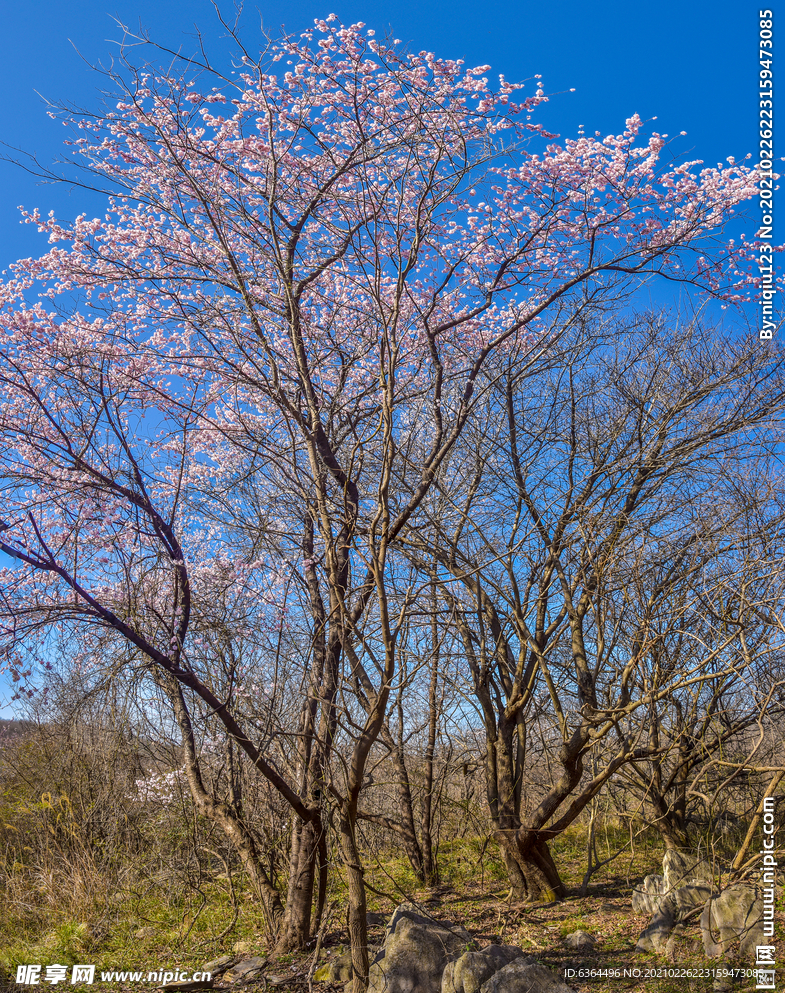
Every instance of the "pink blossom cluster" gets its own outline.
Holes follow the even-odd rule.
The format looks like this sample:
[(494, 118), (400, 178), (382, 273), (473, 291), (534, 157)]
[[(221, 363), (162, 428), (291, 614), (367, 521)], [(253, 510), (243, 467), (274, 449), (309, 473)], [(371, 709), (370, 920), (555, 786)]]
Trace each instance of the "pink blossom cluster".
[[(754, 171), (732, 160), (717, 169), (662, 161), (669, 142), (632, 115), (620, 134), (558, 141), (531, 120), (546, 95), (538, 79), (527, 97), (522, 83), (490, 82), (489, 70), (377, 40), (362, 22), (343, 27), (332, 14), (298, 38), (286, 36), (255, 61), (246, 55), (236, 78), (205, 70), (192, 82), (190, 65), (117, 78), (126, 89), (113, 110), (101, 116), (66, 117), (75, 156), (110, 193), (103, 216), (66, 222), (32, 209), (22, 215), (50, 239), (46, 254), (18, 262), (0, 288), (0, 473), (3, 489), (0, 548), (14, 560), (0, 572), (8, 615), (2, 637), (9, 662), (21, 642), (56, 623), (83, 633), (85, 657), (98, 664), (112, 637), (190, 685), (222, 664), (235, 699), (264, 697), (268, 676), (243, 682), (215, 632), (236, 640), (293, 637), (288, 605), (331, 568), (339, 532), (349, 534), (357, 572), (369, 559), (374, 540), (393, 540), (400, 515), (412, 513), (470, 417), (480, 370), (498, 355), (512, 357), (547, 345), (549, 332), (585, 301), (662, 276), (728, 302), (742, 302), (754, 281), (748, 266), (752, 245), (723, 238), (723, 225), (756, 191)], [(316, 520), (316, 537), (308, 549), (297, 546), (304, 519)], [(394, 477), (397, 496), (381, 505), (379, 493)]]

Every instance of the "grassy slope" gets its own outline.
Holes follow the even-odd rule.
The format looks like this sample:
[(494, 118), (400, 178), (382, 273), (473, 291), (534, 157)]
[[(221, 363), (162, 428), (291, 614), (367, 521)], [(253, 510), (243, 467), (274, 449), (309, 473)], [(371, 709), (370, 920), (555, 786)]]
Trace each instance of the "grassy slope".
[[(408, 865), (399, 857), (368, 858), (369, 909), (387, 914), (404, 899), (414, 899), (442, 916), (464, 924), (482, 945), (492, 941), (516, 944), (555, 970), (576, 969), (568, 983), (577, 990), (677, 991), (712, 989), (712, 977), (667, 976), (615, 977), (601, 974), (603, 970), (638, 968), (700, 969), (717, 963), (706, 963), (700, 950), (697, 924), (688, 929), (681, 947), (686, 958), (673, 965), (649, 956), (634, 956), (633, 948), (648, 919), (631, 914), (631, 887), (647, 873), (659, 871), (662, 850), (655, 839), (640, 840), (592, 877), (587, 897), (577, 895), (586, 866), (586, 838), (578, 827), (554, 843), (554, 855), (572, 894), (563, 902), (549, 907), (527, 908), (508, 900), (503, 868), (495, 845), (472, 839), (447, 843), (441, 847), (442, 884), (431, 891), (418, 890)], [(267, 948), (263, 919), (242, 881), (204, 880), (196, 870), (186, 883), (162, 873), (156, 878), (136, 879), (120, 891), (104, 893), (98, 880), (40, 880), (37, 893), (14, 892), (13, 876), (0, 894), (0, 966), (11, 979), (18, 963), (95, 963), (99, 969), (147, 970), (179, 968), (191, 973), (209, 960), (231, 952), (237, 942), (244, 942), (250, 954), (263, 954)], [(283, 993), (305, 990), (313, 956), (305, 955), (270, 963), (270, 971)], [(337, 872), (333, 875), (329, 921), (322, 940), (327, 954), (336, 954), (347, 937), (342, 927), (344, 883)], [(560, 944), (564, 936), (581, 928), (599, 939), (591, 952), (572, 953)], [(622, 837), (611, 834), (599, 837), (599, 854), (602, 859), (625, 844)], [(580, 978), (577, 971), (590, 968), (600, 971), (594, 978)], [(754, 989), (755, 980), (744, 980), (736, 989)], [(151, 989), (152, 985), (135, 983), (125, 989)], [(329, 985), (313, 983), (314, 991), (328, 991)], [(377, 928), (370, 937), (378, 942), (382, 932)], [(106, 989), (121, 990), (124, 984), (105, 985)], [(100, 981), (83, 989), (103, 988)]]

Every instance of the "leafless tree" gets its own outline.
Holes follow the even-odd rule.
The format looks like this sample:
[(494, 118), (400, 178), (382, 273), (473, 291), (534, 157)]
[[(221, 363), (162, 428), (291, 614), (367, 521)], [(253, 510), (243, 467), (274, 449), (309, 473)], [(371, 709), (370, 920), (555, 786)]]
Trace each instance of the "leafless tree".
[[(780, 607), (776, 547), (783, 527), (767, 474), (773, 425), (780, 422), (783, 407), (782, 356), (695, 320), (684, 323), (661, 313), (612, 323), (606, 338), (595, 325), (576, 329), (572, 357), (539, 379), (520, 381), (513, 367), (499, 373), (484, 429), (440, 480), (442, 501), (432, 503), (431, 529), (408, 532), (410, 553), (438, 582), (464, 643), (467, 668), (485, 725), (488, 803), (515, 892), (531, 899), (547, 899), (564, 891), (547, 843), (565, 829), (618, 770), (672, 755), (674, 734), (684, 748), (689, 732), (673, 723), (671, 709), (688, 698), (702, 711), (694, 730), (713, 734), (703, 704), (719, 718), (720, 700), (741, 692), (780, 647), (769, 625), (758, 643), (761, 616)], [(524, 797), (524, 786), (538, 740), (551, 771), (548, 780)], [(602, 751), (602, 760), (589, 775), (587, 758)], [(758, 699), (747, 712), (752, 721), (766, 700)]]

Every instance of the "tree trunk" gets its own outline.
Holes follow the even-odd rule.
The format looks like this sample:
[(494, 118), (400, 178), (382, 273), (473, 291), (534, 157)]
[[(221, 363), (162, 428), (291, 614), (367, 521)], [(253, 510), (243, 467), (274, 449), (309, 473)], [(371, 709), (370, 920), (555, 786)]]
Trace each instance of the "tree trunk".
[(348, 904), (347, 917), (353, 972), (353, 978), (350, 993), (365, 993), (368, 985), (369, 965), (367, 930), (367, 910), (364, 880), (364, 870), (361, 864), (356, 842), (355, 821), (350, 812), (344, 810), (341, 814), (340, 822), (340, 838), (343, 862), (347, 873), (348, 891)]
[(500, 844), (505, 862), (507, 866), (514, 895), (531, 903), (548, 903), (566, 896), (566, 891), (542, 833), (523, 827), (517, 830), (499, 830), (493, 833), (493, 838)]
[[(205, 788), (195, 744), (190, 714), (180, 686), (171, 676), (165, 679), (161, 676), (158, 681), (168, 694), (181, 734), (182, 755), (186, 777), (194, 804), (199, 814), (218, 825), (236, 849), (247, 872), (261, 900), (267, 924), (272, 935), (277, 934), (284, 912), (280, 897), (264, 869), (261, 862), (254, 837), (244, 822), (241, 814), (228, 803), (218, 799)], [(238, 797), (234, 794), (233, 799), (239, 801)]]
[(429, 684), (429, 709), (428, 736), (425, 755), (424, 787), (421, 814), (421, 833), (424, 882), (428, 885), (435, 885), (438, 881), (438, 867), (436, 863), (433, 841), (433, 821), (434, 763), (439, 716), (441, 709), (441, 701), (438, 696), (440, 659), (440, 641), (437, 621), (438, 605), (435, 582), (433, 582), (431, 589), (432, 610), (431, 615), (431, 676)]
[(313, 822), (303, 822), (298, 819), (293, 831), (289, 878), (285, 915), (275, 950), (278, 955), (306, 948), (310, 936), (312, 906), (318, 849), (319, 826)]
[(319, 864), (319, 886), (316, 913), (313, 930), (318, 933), (321, 925), (326, 903), (327, 890), (329, 871), (329, 858), (326, 835), (322, 824), (321, 829), (317, 841)]
[(396, 774), (396, 788), (398, 796), (400, 833), (408, 859), (418, 881), (423, 884), (427, 883), (424, 868), (424, 857), (417, 835), (411, 786), (402, 743), (396, 742), (386, 724), (379, 735), (390, 750), (390, 755)]
[(275, 934), (279, 928), (285, 912), (277, 891), (270, 880), (261, 863), (253, 837), (242, 822), (234, 817), (223, 804), (201, 797), (197, 798), (192, 791), (195, 803), (200, 813), (220, 826), (224, 833), (235, 847), (250, 878), (261, 899), (265, 915), (271, 934)]
[[(318, 805), (323, 786), (324, 770), (328, 767), (335, 727), (335, 710), (334, 703), (341, 650), (341, 634), (334, 632), (327, 636), (326, 614), (317, 576), (312, 568), (306, 571), (314, 635), (309, 689), (303, 704), (299, 736), (300, 792), (303, 797), (308, 796), (312, 808)], [(306, 948), (311, 936), (312, 909), (318, 861), (319, 890), (315, 926), (317, 931), (325, 904), (328, 868), (323, 823), (320, 818), (306, 822), (297, 817), (292, 830), (292, 844), (285, 919), (276, 947), (277, 955)], [(303, 518), (303, 557), (312, 560), (314, 555), (313, 507)]]
[(655, 813), (654, 826), (663, 840), (666, 850), (683, 850), (689, 848), (689, 840), (685, 820), (677, 806), (668, 803), (667, 798), (656, 794), (650, 798)]
[(516, 856), (508, 845), (504, 843), (499, 836), (505, 833), (500, 830), (493, 833), (492, 837), (500, 843), (500, 850), (505, 866), (512, 893), (516, 900), (526, 900), (528, 891), (526, 880)]

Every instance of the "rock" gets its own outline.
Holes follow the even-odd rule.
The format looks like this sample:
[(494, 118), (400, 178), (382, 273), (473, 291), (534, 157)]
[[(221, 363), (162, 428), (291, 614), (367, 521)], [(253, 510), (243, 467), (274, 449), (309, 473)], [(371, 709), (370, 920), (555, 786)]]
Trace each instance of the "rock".
[(641, 934), (635, 948), (636, 952), (654, 952), (660, 954), (666, 953), (668, 941), (673, 927), (694, 911), (704, 906), (716, 891), (712, 884), (706, 882), (694, 881), (662, 895), (655, 906), (651, 922)]
[(596, 944), (597, 940), (594, 936), (582, 930), (578, 930), (565, 937), (563, 941), (565, 947), (575, 950), (583, 950), (591, 948)]
[(462, 926), (451, 921), (438, 920), (425, 911), (420, 910), (417, 906), (411, 903), (402, 903), (393, 913), (386, 930), (385, 944), (390, 933), (396, 930), (400, 919), (405, 918), (425, 926), (441, 928), (464, 939), (468, 943), (472, 942), (471, 934)]
[(700, 938), (694, 936), (684, 924), (676, 924), (668, 939), (665, 950), (665, 958), (672, 964), (683, 962), (691, 962), (701, 957), (703, 949)]
[(268, 960), (266, 957), (253, 957), (242, 960), (231, 967), (226, 973), (224, 978), (231, 982), (242, 981), (246, 981), (256, 978), (260, 975), (267, 964)]
[(483, 983), (502, 968), (521, 957), (523, 953), (520, 948), (513, 946), (490, 945), (484, 949), (466, 952), (456, 960), (447, 963), (442, 974), (441, 993), (478, 993)]
[(341, 955), (349, 949), (348, 945), (344, 943), (332, 947), (324, 946), (320, 948), (318, 960), (321, 963), (327, 963), (332, 959)]
[(334, 962), (330, 962), (319, 967), (313, 974), (313, 979), (317, 982), (347, 982), (351, 977), (351, 965), (349, 964), (350, 971), (348, 976), (344, 979), (340, 979), (334, 972), (334, 967), (337, 967), (338, 959)]
[(212, 989), (214, 985), (213, 978), (206, 980), (187, 980), (167, 983), (158, 988), (163, 991), (195, 991), (207, 989)]
[(704, 951), (707, 957), (716, 958), (728, 954), (738, 943), (738, 955), (743, 958), (754, 955), (755, 945), (766, 944), (762, 926), (763, 906), (760, 893), (754, 885), (742, 882), (730, 885), (706, 904), (700, 920)]
[(532, 963), (530, 959), (523, 958), (516, 961), (498, 971), (481, 986), (480, 993), (573, 993), (573, 991), (560, 980), (558, 976), (539, 963)]
[(203, 965), (200, 970), (203, 972), (209, 972), (214, 978), (221, 975), (225, 972), (237, 961), (237, 957), (233, 955), (224, 955)]
[(395, 910), (386, 930), (384, 946), (373, 961), (370, 969), (368, 993), (440, 993), (442, 974), (449, 959), (458, 957), (471, 946), (472, 940), (466, 929), (448, 922), (438, 921), (424, 914), (411, 904), (403, 904)]
[[(343, 952), (320, 967), (314, 974), (314, 979), (321, 982), (349, 982), (353, 977), (351, 950)], [(373, 961), (380, 950), (379, 946), (368, 946), (369, 960)]]
[(646, 876), (641, 885), (632, 892), (632, 909), (634, 914), (642, 914), (653, 915), (661, 898), (665, 891), (664, 876), (655, 874)]
[(666, 896), (684, 890), (677, 898), (677, 903), (671, 908), (677, 919), (685, 914), (701, 905), (716, 891), (713, 887), (711, 868), (706, 860), (693, 853), (676, 850), (667, 850), (663, 859), (663, 875), (653, 874), (646, 876), (642, 884), (633, 891), (632, 900), (633, 913), (657, 915)]
[(704, 906), (718, 892), (716, 888), (711, 882), (694, 881), (680, 887), (666, 896), (675, 904), (678, 920), (682, 920), (692, 912)]
[(696, 853), (678, 850), (666, 850), (663, 860), (664, 892), (668, 892), (676, 889), (692, 881), (712, 881), (713, 875), (709, 863)]
[(648, 952), (654, 952), (660, 954), (665, 951), (670, 934), (676, 922), (673, 912), (669, 907), (665, 906), (657, 909), (649, 925), (640, 935), (635, 947), (635, 953)]

